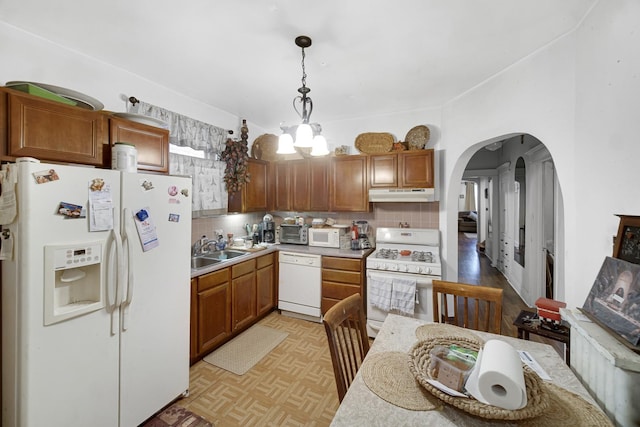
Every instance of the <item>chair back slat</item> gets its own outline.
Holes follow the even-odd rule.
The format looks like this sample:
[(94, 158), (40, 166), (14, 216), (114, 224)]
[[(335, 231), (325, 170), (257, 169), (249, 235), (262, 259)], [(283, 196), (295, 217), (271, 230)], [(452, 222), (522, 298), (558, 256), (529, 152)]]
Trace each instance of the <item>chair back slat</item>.
[[(502, 301), (503, 289), (445, 281), (433, 280), (433, 305), (434, 313), (433, 318), (435, 322), (448, 323), (467, 328), (496, 333), (501, 333), (502, 313)], [(453, 299), (453, 309), (449, 309), (448, 299)]]
[(327, 335), (338, 393), (339, 400), (341, 401), (357, 373), (369, 349), (369, 342), (366, 330), (366, 322), (363, 303), (360, 294), (355, 294), (340, 301), (328, 310), (323, 317), (323, 322)]

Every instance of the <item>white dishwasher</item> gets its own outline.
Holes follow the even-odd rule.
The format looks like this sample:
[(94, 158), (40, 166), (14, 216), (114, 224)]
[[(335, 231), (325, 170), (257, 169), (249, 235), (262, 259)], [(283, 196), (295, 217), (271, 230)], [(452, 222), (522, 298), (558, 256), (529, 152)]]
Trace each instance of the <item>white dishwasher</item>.
[(279, 256), (279, 295), (278, 308), (282, 314), (313, 321), (321, 322), (321, 255), (280, 251)]

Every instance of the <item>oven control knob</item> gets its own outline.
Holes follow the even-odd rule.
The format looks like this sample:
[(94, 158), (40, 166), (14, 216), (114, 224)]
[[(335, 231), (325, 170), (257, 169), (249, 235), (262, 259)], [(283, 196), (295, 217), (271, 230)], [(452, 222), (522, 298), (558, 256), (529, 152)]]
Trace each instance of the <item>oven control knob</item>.
[(404, 272), (409, 272), (409, 267), (408, 265), (404, 265)]
[(398, 271), (398, 266), (399, 265), (395, 264), (391, 266), (391, 270), (396, 271)]
[(388, 266), (386, 264), (382, 264), (381, 267), (382, 270), (388, 270)]
[(432, 273), (432, 269), (431, 268), (427, 268), (425, 272), (425, 274), (430, 274)]
[(417, 267), (417, 273), (419, 274), (423, 274), (424, 272), (422, 268), (423, 267)]

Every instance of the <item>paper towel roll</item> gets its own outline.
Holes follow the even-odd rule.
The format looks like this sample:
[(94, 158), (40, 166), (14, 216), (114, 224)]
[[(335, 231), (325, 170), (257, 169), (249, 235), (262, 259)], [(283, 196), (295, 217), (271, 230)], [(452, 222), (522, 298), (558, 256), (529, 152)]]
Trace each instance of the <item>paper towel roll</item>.
[(511, 410), (522, 409), (527, 403), (527, 398), (522, 363), (516, 350), (508, 343), (498, 340), (490, 340), (485, 343), (478, 356), (478, 360), (465, 385), (468, 392), (475, 398), (483, 403)]

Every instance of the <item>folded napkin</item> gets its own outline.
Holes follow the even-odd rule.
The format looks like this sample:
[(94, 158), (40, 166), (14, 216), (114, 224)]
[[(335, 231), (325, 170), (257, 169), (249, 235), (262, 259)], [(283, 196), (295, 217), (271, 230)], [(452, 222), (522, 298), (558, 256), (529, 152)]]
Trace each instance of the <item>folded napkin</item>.
[(385, 311), (391, 311), (391, 301), (393, 281), (391, 278), (376, 276), (373, 275), (368, 277), (367, 289), (369, 301), (372, 305)]
[(391, 308), (399, 311), (402, 313), (414, 316), (416, 292), (416, 279), (394, 278), (392, 282), (391, 304)]

